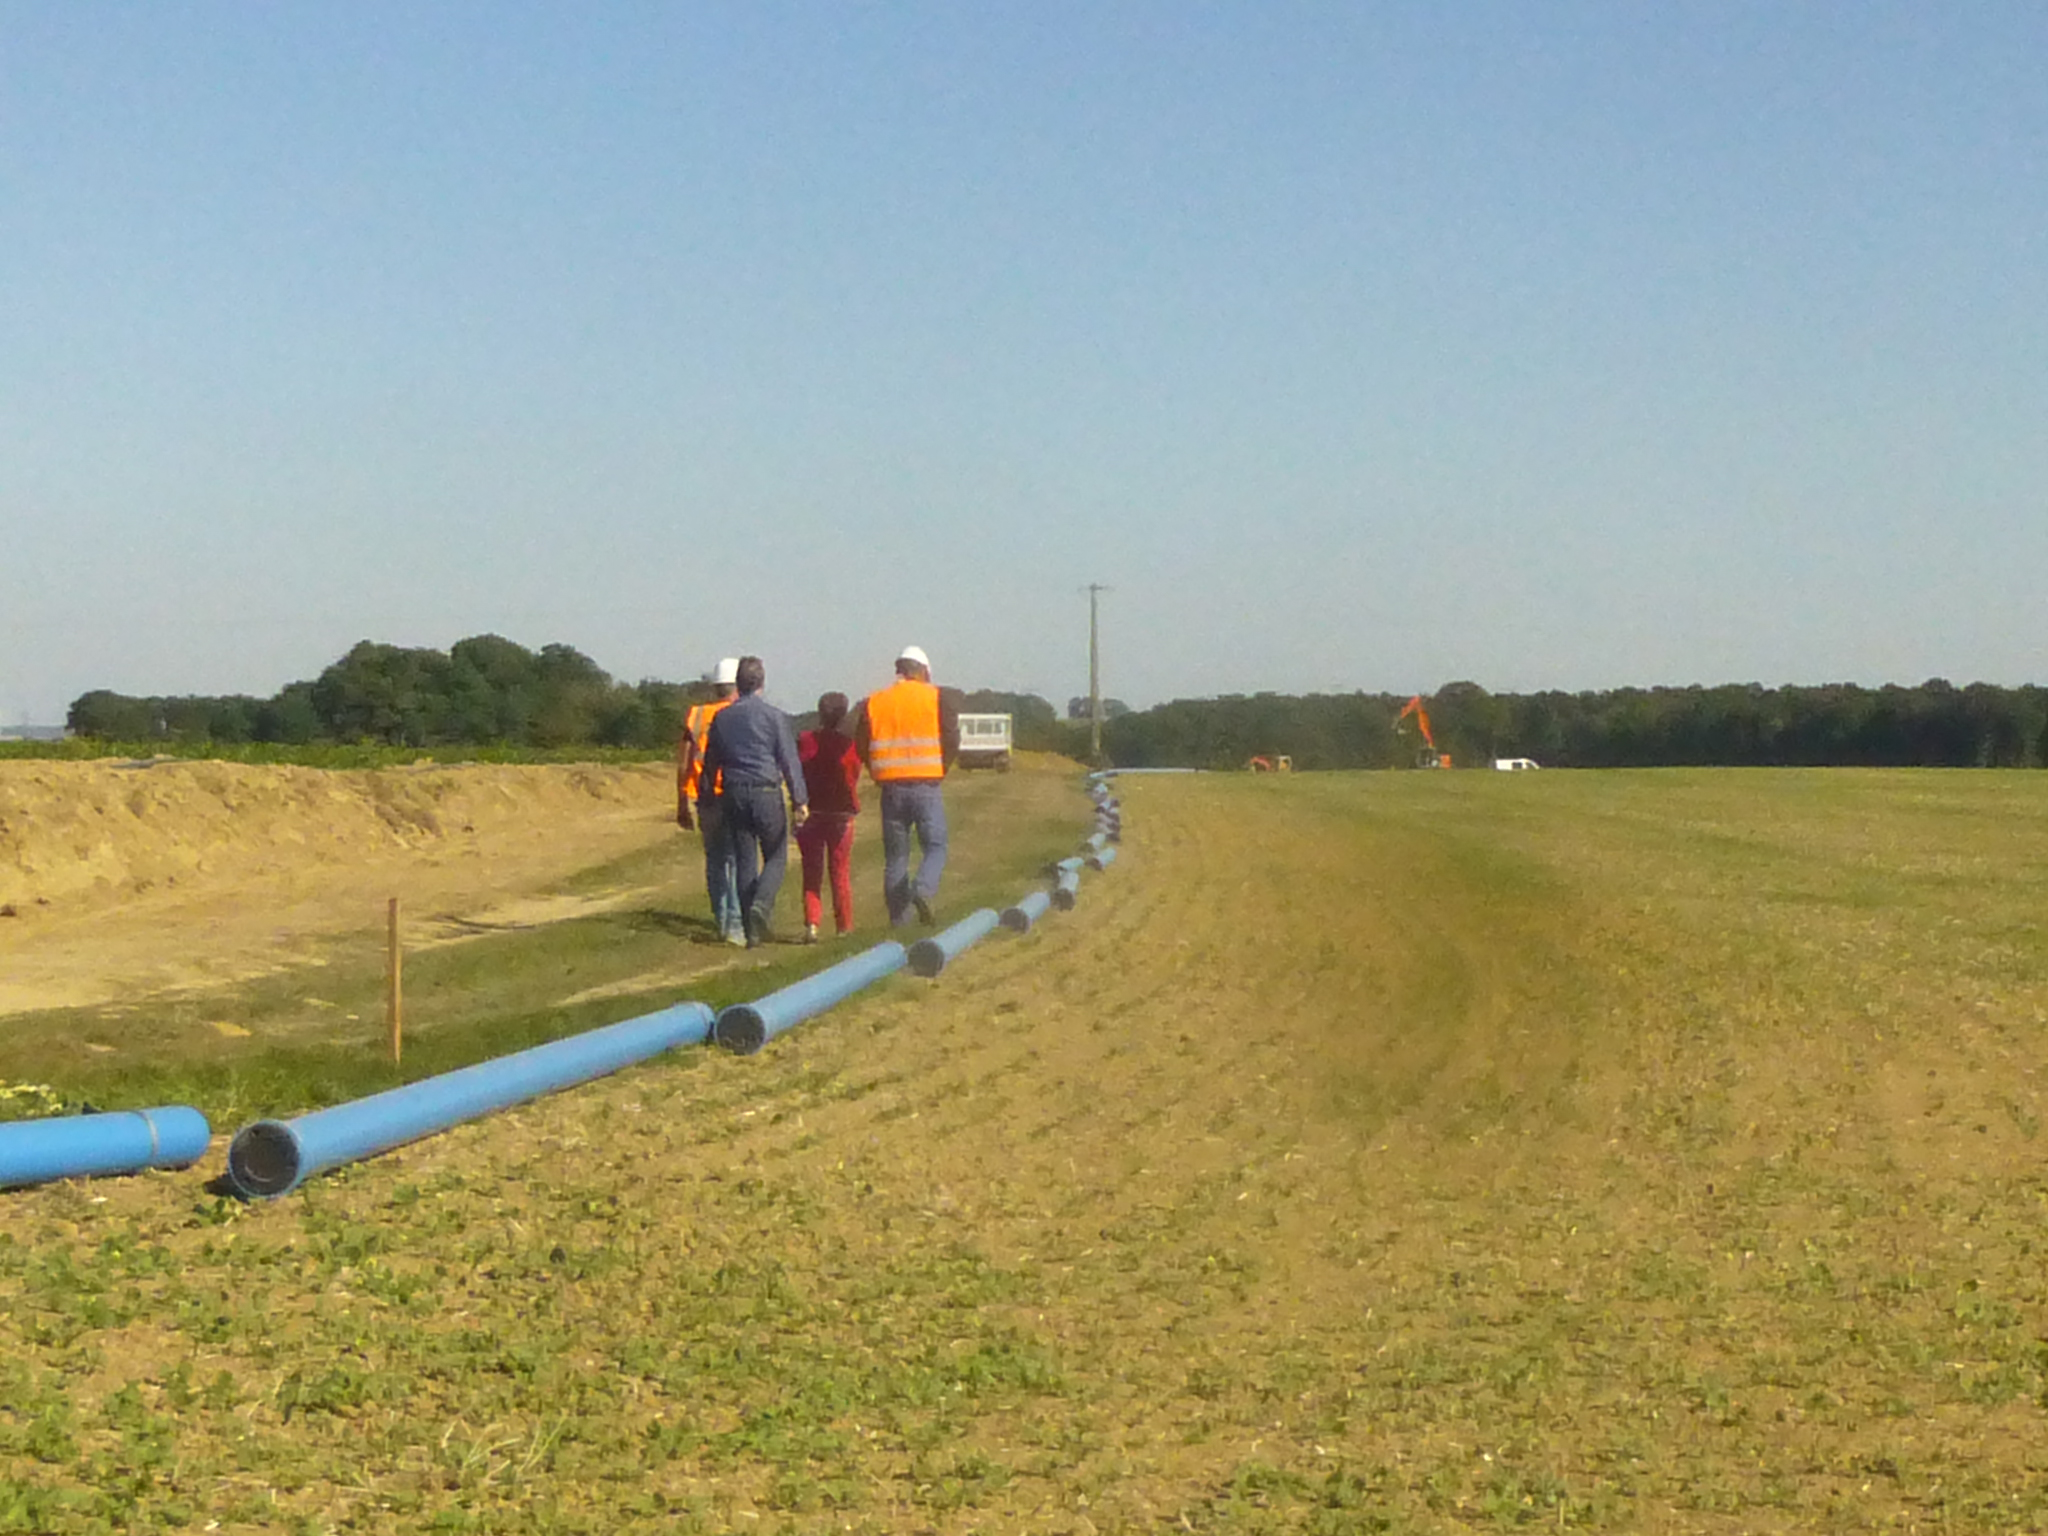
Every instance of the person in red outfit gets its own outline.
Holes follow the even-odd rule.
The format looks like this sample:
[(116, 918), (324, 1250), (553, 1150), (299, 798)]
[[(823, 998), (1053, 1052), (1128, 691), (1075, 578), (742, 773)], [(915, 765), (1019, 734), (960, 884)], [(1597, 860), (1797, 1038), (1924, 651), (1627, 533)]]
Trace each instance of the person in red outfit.
[(829, 864), (836, 931), (842, 936), (853, 930), (850, 860), (855, 818), (859, 810), (857, 786), (861, 765), (852, 738), (840, 732), (850, 705), (846, 695), (835, 692), (822, 695), (818, 701), (818, 728), (799, 734), (798, 753), (810, 803), (810, 819), (796, 831), (802, 866), (803, 898), (807, 941), (816, 941), (822, 916), (821, 888)]

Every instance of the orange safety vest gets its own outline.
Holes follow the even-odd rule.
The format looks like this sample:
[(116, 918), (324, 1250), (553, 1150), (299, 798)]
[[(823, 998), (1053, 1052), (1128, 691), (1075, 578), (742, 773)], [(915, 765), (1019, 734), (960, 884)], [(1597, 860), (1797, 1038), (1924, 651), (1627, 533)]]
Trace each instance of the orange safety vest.
[[(686, 715), (685, 728), (686, 741), (695, 742), (695, 754), (688, 754), (687, 771), (680, 786), (682, 795), (691, 801), (696, 798), (701, 777), (701, 765), (711, 723), (715, 715), (734, 700), (716, 699), (692, 706)], [(722, 783), (713, 787), (713, 794), (722, 794)]]
[(904, 677), (889, 687), (867, 697), (866, 706), (869, 731), (869, 772), (878, 783), (939, 780), (945, 775), (938, 689), (935, 685)]

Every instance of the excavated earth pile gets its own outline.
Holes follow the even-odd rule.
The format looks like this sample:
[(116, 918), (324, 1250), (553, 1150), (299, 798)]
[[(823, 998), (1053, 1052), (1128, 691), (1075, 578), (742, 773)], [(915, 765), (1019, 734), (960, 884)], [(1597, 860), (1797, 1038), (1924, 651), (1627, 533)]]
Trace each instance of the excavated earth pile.
[[(400, 769), (345, 771), (203, 762), (28, 762), (0, 763), (0, 1012), (89, 1004), (166, 986), (214, 983), (267, 970), (311, 936), (365, 927), (388, 894), (428, 906), (509, 898), (663, 840), (674, 839), (672, 771), (662, 765), (417, 766)], [(204, 971), (190, 953), (193, 934), (205, 938)]]

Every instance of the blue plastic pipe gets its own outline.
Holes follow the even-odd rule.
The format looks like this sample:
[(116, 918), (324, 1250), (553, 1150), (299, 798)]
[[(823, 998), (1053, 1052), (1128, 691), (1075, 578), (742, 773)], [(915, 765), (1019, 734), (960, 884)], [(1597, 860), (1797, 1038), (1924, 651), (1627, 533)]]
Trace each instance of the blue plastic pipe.
[(1051, 899), (1054, 906), (1063, 911), (1073, 910), (1078, 900), (1080, 878), (1078, 870), (1062, 870), (1051, 893)]
[(702, 1044), (710, 1035), (714, 1014), (704, 1003), (685, 1002), (660, 1011), (548, 1043), (287, 1121), (257, 1121), (238, 1130), (228, 1153), (228, 1179), (244, 1198), (276, 1198), (319, 1172), (380, 1153), (500, 1109), (608, 1074), (676, 1046)]
[(0, 1124), (0, 1188), (26, 1186), (64, 1178), (132, 1173), (150, 1168), (181, 1168), (196, 1162), (205, 1152), (211, 1139), (210, 1125), (198, 1110), (182, 1105), (135, 1111), (97, 1113)]
[(1117, 849), (1113, 847), (1103, 847), (1090, 854), (1086, 860), (1087, 868), (1096, 871), (1102, 871), (1115, 861), (1117, 854)]
[(1051, 898), (1047, 891), (1039, 890), (1031, 893), (1014, 905), (1004, 910), (999, 921), (1005, 929), (1020, 934), (1028, 933), (1037, 919), (1045, 914), (1051, 905)]
[(1103, 832), (1097, 832), (1090, 835), (1084, 842), (1084, 857), (1105, 848), (1108, 844), (1107, 834)]
[(1085, 865), (1085, 860), (1080, 856), (1076, 855), (1059, 861), (1051, 867), (1051, 872), (1055, 877), (1071, 871), (1079, 872)]
[(903, 944), (887, 941), (750, 1003), (729, 1006), (718, 1014), (713, 1034), (720, 1045), (740, 1055), (754, 1055), (773, 1037), (825, 1010), (852, 994), (905, 966), (908, 957)]
[(984, 907), (936, 935), (920, 940), (909, 948), (908, 961), (910, 969), (919, 977), (932, 978), (938, 976), (948, 963), (995, 928), (999, 921), (998, 912)]

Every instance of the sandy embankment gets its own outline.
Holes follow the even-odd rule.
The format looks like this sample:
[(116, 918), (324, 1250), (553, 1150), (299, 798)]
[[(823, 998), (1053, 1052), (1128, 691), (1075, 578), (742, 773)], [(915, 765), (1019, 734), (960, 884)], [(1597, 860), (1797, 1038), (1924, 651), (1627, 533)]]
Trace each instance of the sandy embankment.
[(166, 761), (149, 765), (29, 761), (0, 764), (0, 1012), (127, 1000), (245, 977), (314, 958), (319, 938), (374, 925), (389, 895), (400, 895), (414, 915), (489, 913), (570, 873), (675, 837), (672, 771), (662, 766), (431, 766), (362, 772)]

